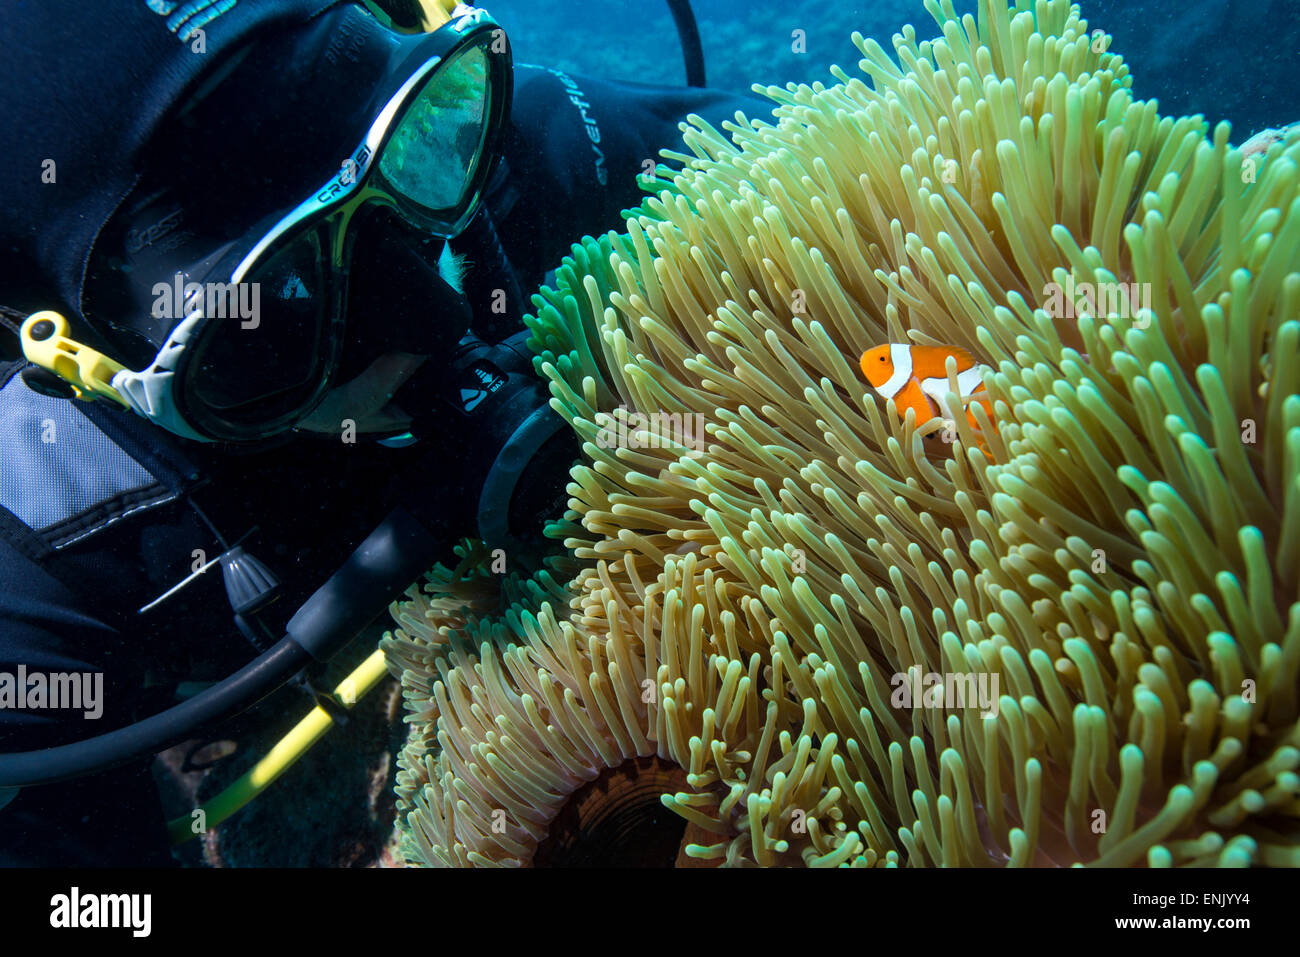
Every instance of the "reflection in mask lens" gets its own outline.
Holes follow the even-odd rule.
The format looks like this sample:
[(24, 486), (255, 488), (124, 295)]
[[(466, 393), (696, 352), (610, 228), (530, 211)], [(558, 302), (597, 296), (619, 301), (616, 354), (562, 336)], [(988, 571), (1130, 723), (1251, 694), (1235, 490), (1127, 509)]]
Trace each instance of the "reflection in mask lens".
[(380, 156), (379, 169), (395, 190), (411, 201), (431, 210), (448, 210), (458, 205), (478, 163), (487, 111), (487, 52), (482, 46), (475, 46), (466, 50), (436, 70), (404, 115)]
[(194, 359), (198, 364), (191, 380), (199, 402), (228, 413), (247, 403), (258, 403), (250, 412), (260, 418), (289, 413), (310, 394), (315, 384), (314, 371), (320, 359), (322, 327), (329, 319), (322, 270), (322, 241), (318, 230), (296, 238), (244, 281), (243, 300), (257, 305), (251, 318), (231, 309), (206, 334)]

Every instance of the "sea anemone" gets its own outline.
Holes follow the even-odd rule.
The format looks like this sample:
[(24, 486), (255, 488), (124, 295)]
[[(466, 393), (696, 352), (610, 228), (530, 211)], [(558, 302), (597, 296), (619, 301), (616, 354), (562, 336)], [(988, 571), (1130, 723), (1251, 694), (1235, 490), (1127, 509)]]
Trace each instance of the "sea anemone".
[[(1131, 95), (1127, 65), (1065, 0), (981, 0), (979, 20), (926, 0), (941, 36), (921, 43), (910, 26), (893, 39), (897, 59), (855, 34), (868, 84), (833, 68), (837, 84), (762, 89), (777, 104), (771, 123), (739, 117), (720, 132), (695, 119), (624, 234), (584, 239), (534, 301), (533, 344), (557, 408), (584, 442), (566, 518), (552, 527), (576, 564), (566, 585), (552, 572), (505, 595), (485, 567), (439, 570), (396, 611), (402, 628), (385, 645), (404, 685), (413, 730), (398, 788), (409, 860), (430, 864), (532, 863), (560, 826), (590, 835), (574, 810), (593, 783), (655, 763), (647, 791), (684, 822), (682, 860), (759, 865), (1299, 865), (1300, 477), (1300, 134), (1247, 158), (1199, 117), (1169, 118)], [(878, 402), (857, 371), (857, 356), (881, 342), (957, 345), (987, 364), (993, 415), (920, 422)], [(705, 437), (647, 426), (703, 414)]]

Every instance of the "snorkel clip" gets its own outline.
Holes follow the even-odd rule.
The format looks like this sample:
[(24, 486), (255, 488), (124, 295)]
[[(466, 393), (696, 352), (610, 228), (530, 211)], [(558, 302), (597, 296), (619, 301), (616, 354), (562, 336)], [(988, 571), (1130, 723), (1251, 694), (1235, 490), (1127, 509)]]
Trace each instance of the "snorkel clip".
[(76, 398), (84, 401), (105, 398), (125, 407), (130, 406), (112, 384), (113, 378), (124, 369), (122, 365), (94, 349), (69, 337), (69, 323), (62, 314), (48, 309), (33, 314), (23, 323), (20, 333), (23, 351), (28, 361), (52, 373), (69, 384)]

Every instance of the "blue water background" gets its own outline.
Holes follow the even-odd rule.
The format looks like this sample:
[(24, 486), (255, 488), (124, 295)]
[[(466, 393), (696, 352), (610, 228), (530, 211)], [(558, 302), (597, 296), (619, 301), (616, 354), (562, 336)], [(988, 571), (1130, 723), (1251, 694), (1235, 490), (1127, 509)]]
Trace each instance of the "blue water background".
[[(1135, 77), (1134, 92), (1140, 98), (1158, 98), (1163, 115), (1200, 113), (1212, 122), (1231, 120), (1237, 144), (1261, 128), (1300, 121), (1297, 68), (1300, 64), (1300, 0), (1080, 0), (1090, 27), (1107, 29)], [(696, 0), (694, 6), (706, 59), (708, 84), (742, 90), (752, 83), (831, 82), (827, 67), (834, 62), (855, 76), (859, 54), (848, 38), (855, 29), (892, 51), (891, 37), (906, 23), (913, 23), (920, 38), (936, 36), (937, 28), (920, 0), (799, 4), (774, 0)], [(571, 0), (544, 4), (533, 0), (482, 0), (509, 32), (517, 59), (586, 74), (652, 84), (684, 84), (683, 59), (667, 4), (661, 0)], [(793, 52), (794, 30), (804, 30), (806, 53)], [(956, 0), (957, 13), (975, 13), (977, 0)]]

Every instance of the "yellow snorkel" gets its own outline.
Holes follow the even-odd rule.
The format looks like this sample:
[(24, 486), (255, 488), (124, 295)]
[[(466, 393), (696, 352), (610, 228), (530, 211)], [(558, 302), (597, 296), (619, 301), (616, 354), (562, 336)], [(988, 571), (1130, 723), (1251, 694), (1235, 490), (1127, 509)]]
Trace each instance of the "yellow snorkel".
[(419, 0), (424, 12), (424, 28), (425, 32), (431, 32), (450, 20), (456, 7), (464, 5), (457, 0)]
[[(327, 732), (335, 725), (335, 718), (318, 704), (255, 765), (235, 782), (197, 809), (168, 822), (169, 839), (173, 845), (182, 843), (225, 821), (265, 790)], [(383, 652), (376, 650), (335, 689), (335, 698), (347, 709), (353, 708), (357, 701), (375, 687), (388, 674)]]
[(451, 19), (457, 6), (466, 6), (457, 0), (406, 0), (400, 3), (393, 0), (367, 0), (366, 6), (391, 28), (405, 33), (433, 32)]

